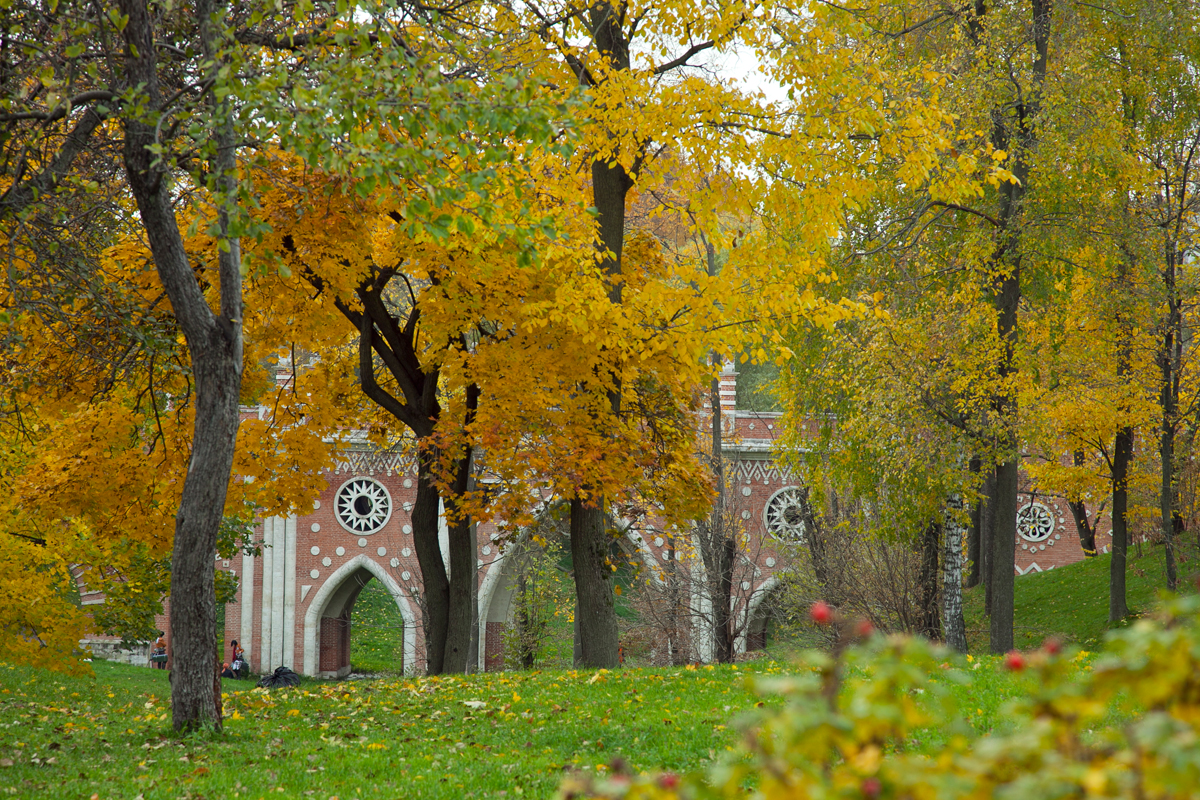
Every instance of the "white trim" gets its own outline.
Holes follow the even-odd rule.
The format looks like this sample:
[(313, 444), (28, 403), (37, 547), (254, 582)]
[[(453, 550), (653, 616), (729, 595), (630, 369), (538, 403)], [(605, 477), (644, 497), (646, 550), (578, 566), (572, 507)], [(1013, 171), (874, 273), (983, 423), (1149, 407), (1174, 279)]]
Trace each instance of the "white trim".
[(284, 627), (285, 615), (285, 604), (287, 553), (287, 545), (286, 526), (282, 517), (275, 516), (273, 526), (273, 540), (276, 551), (273, 559), (272, 596), (271, 661), (263, 671), (273, 670), (284, 663), (283, 643), (287, 634)]
[(253, 555), (243, 553), (242, 559), (241, 580), (241, 606), (239, 643), (246, 652), (247, 663), (253, 663), (249, 660), (255, 655), (251, 651), (253, 647), (253, 611), (255, 583), (255, 559)]
[(297, 545), (297, 516), (290, 515), (285, 519), (284, 528), (286, 541), (285, 556), (285, 571), (283, 609), (282, 663), (290, 669), (295, 669), (295, 646), (296, 642), (295, 627)]
[(477, 656), (477, 670), (484, 673), (486, 664), (486, 646), (487, 624), (490, 613), (490, 607), (497, 588), (503, 575), (506, 558), (505, 553), (502, 549), (493, 561), (488, 565), (482, 582), (479, 588), (477, 613), (479, 630), (479, 644)]
[(347, 577), (360, 569), (368, 571), (384, 585), (395, 601), (405, 622), (404, 639), (404, 671), (410, 674), (414, 671), (416, 658), (416, 632), (417, 620), (401, 587), (387, 570), (365, 554), (359, 554), (342, 565), (328, 577), (317, 591), (309, 605), (304, 618), (304, 640), (303, 675), (316, 676), (319, 670), (319, 631), (321, 615), (329, 601)]
[(263, 567), (260, 638), (260, 644), (256, 669), (261, 673), (273, 671), (272, 643), (273, 597), (272, 587), (274, 572), (273, 566), (274, 558), (274, 517), (268, 517), (263, 522), (263, 556), (261, 560)]

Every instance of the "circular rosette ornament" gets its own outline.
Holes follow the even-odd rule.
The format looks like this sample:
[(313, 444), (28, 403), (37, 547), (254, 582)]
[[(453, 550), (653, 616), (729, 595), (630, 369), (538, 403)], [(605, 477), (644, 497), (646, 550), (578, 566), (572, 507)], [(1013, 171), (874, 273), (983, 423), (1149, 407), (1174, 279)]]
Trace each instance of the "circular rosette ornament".
[(768, 501), (764, 511), (766, 529), (777, 539), (797, 543), (803, 542), (805, 534), (805, 520), (807, 516), (807, 493), (802, 487), (787, 487), (776, 492)]
[(335, 498), (335, 510), (336, 518), (343, 528), (352, 533), (367, 535), (377, 532), (389, 521), (392, 511), (392, 500), (386, 487), (371, 478), (357, 477), (348, 481), (339, 488)]
[(1017, 518), (1017, 529), (1020, 536), (1030, 542), (1043, 542), (1050, 538), (1055, 528), (1055, 520), (1051, 511), (1045, 506), (1039, 503), (1031, 503), (1018, 511)]

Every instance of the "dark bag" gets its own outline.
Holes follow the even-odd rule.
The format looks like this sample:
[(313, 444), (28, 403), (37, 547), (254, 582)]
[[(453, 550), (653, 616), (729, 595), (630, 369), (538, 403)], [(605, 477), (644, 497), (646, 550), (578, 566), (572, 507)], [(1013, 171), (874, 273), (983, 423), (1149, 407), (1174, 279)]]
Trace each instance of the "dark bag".
[(300, 682), (299, 676), (286, 666), (280, 666), (271, 674), (263, 676), (258, 682), (257, 686), (270, 689), (277, 688), (295, 686)]

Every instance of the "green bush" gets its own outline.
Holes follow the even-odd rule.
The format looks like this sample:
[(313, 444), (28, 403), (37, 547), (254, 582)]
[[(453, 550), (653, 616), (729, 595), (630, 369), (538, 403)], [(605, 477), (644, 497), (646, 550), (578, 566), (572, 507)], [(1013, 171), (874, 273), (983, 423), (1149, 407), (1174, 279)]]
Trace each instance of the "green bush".
[[(681, 779), (670, 773), (634, 776), (617, 769), (606, 778), (569, 777), (560, 788), (560, 797), (646, 799), (753, 797), (771, 800), (786, 798), (1041, 798), (1064, 797), (1191, 798), (1200, 786), (1200, 597), (1192, 595), (1167, 602), (1157, 617), (1108, 634), (1104, 651), (1089, 668), (1079, 653), (1049, 642), (1033, 653), (1011, 652), (998, 667), (1026, 674), (1026, 694), (1006, 711), (1011, 723), (1003, 733), (978, 733), (955, 703), (948, 681), (972, 682), (977, 670), (951, 668), (951, 654), (920, 639), (872, 637), (857, 643), (848, 627), (835, 654), (809, 654), (809, 669), (796, 677), (759, 681), (759, 689), (784, 695), (784, 706), (763, 711), (747, 727), (741, 742), (704, 774)], [(942, 749), (930, 755), (913, 744), (914, 735), (932, 728), (941, 733)]]

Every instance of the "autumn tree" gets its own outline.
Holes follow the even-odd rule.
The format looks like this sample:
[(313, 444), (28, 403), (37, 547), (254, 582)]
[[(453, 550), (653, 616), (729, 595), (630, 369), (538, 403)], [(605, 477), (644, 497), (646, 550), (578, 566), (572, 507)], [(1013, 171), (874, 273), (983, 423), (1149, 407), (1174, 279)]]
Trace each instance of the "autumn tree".
[[(241, 239), (249, 219), (242, 203), (248, 195), (236, 158), (246, 141), (274, 141), (366, 186), (401, 175), (423, 175), (429, 183), (405, 186), (425, 202), (454, 201), (456, 181), (439, 179), (439, 156), (471, 147), (456, 135), (469, 119), (482, 119), (500, 130), (521, 124), (520, 113), (494, 115), (467, 93), (448, 92), (445, 80), (430, 80), (429, 67), (409, 45), (411, 15), (405, 5), (384, 4), (341, 9), (249, 4), (230, 10), (202, 1), (193, 8), (161, 8), (132, 0), (106, 12), (84, 4), (13, 4), (3, 9), (7, 24), (4, 115), (7, 181), (2, 204), (10, 251), (26, 253), (37, 268), (55, 268), (46, 252), (22, 241), (24, 221), (72, 189), (91, 190), (93, 176), (118, 175), (123, 196), (138, 207), (137, 219), (186, 349), (191, 380), (184, 396), (194, 424), (175, 522), (172, 619), (175, 655), (173, 715), (177, 730), (220, 724), (213, 692), (213, 556), (235, 452), (242, 370)], [(197, 192), (208, 198), (188, 220), (210, 236), (211, 249), (198, 259), (188, 252), (181, 212)], [(382, 114), (393, 122), (398, 135), (381, 141), (377, 129)], [(120, 450), (112, 439), (103, 448), (104, 457)], [(413, 205), (415, 219), (437, 227)], [(503, 108), (508, 95), (500, 91), (495, 102)], [(115, 159), (97, 170), (96, 158)]]

